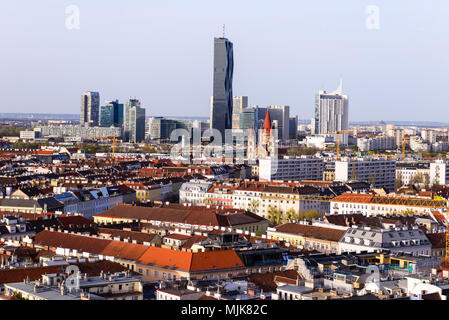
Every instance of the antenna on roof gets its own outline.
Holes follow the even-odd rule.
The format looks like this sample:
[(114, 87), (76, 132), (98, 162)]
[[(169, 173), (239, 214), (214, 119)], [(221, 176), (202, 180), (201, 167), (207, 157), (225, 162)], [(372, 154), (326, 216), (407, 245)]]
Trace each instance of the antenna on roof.
[(223, 24), (223, 28), (222, 37), (225, 38), (225, 24)]

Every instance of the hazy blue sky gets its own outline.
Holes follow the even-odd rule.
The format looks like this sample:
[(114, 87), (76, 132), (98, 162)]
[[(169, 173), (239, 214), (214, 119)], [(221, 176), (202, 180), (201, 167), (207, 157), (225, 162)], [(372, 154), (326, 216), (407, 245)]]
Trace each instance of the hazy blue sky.
[[(150, 1), (146, 0), (71, 0), (16, 0), (0, 2), (0, 112), (79, 113), (80, 94), (88, 90), (100, 91), (101, 101), (116, 98), (124, 100), (131, 96), (139, 98), (149, 115), (208, 116), (212, 91), (213, 37), (222, 35), (222, 24), (226, 24), (226, 35), (234, 44), (234, 95), (247, 95), (251, 105), (285, 104), (291, 106), (291, 113), (310, 119), (314, 110), (314, 94), (321, 89), (332, 91), (338, 86), (340, 74), (344, 79), (344, 92), (349, 95), (350, 120), (449, 120), (448, 100), (449, 75), (449, 0), (443, 0), (339, 0), (292, 1), (234, 0), (221, 1), (209, 0)], [(80, 8), (80, 30), (68, 30), (65, 24), (67, 15), (65, 10), (71, 4)], [(368, 15), (365, 11), (369, 4), (380, 8), (380, 30), (368, 30), (365, 24)]]

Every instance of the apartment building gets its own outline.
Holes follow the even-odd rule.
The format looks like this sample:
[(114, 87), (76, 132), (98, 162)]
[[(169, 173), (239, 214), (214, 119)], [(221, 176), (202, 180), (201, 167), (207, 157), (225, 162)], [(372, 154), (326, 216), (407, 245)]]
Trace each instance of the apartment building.
[(347, 193), (333, 198), (330, 202), (330, 214), (333, 215), (352, 214), (359, 213), (367, 216), (388, 215), (403, 214), (401, 213), (413, 212), (419, 214), (425, 214), (437, 209), (443, 210), (445, 207), (445, 202), (438, 200), (409, 197), (401, 197), (379, 196), (371, 194), (359, 194)]
[(357, 140), (357, 146), (359, 151), (364, 152), (368, 151), (387, 150), (391, 150), (396, 149), (396, 141), (395, 137), (381, 136), (377, 136), (379, 137), (359, 138)]
[(422, 177), (423, 183), (430, 184), (430, 163), (426, 162), (401, 163), (400, 163), (398, 162), (396, 165), (396, 179), (400, 179), (403, 185), (409, 185), (414, 177)]
[(141, 275), (141, 280), (145, 282), (150, 281), (192, 279), (223, 279), (246, 274), (247, 269), (234, 249), (214, 250), (202, 252), (195, 252), (184, 250), (175, 250), (171, 249), (112, 240), (103, 239), (95, 237), (69, 233), (42, 231), (36, 235), (33, 244), (36, 248), (45, 248), (49, 250), (56, 250), (57, 254), (76, 257), (97, 257), (119, 263), (127, 268)]
[[(88, 274), (68, 276), (62, 273), (52, 273), (42, 275), (42, 278), (35, 281), (27, 281), (5, 284), (5, 293), (8, 297), (19, 293), (24, 299), (33, 300), (143, 300), (143, 287), (140, 278), (132, 276), (126, 272), (107, 275), (103, 273), (99, 276), (88, 276)], [(69, 287), (65, 286), (71, 281), (76, 281), (78, 286)]]
[(431, 244), (425, 233), (416, 226), (410, 229), (407, 227), (388, 229), (352, 226), (353, 227), (347, 229), (339, 241), (339, 246), (340, 252), (355, 252), (359, 253), (363, 251), (372, 252), (386, 249), (390, 251), (390, 253), (398, 253), (400, 252), (413, 254), (413, 256), (424, 255), (431, 256)]
[(179, 190), (179, 201), (181, 204), (188, 203), (194, 205), (204, 205), (205, 203), (206, 195), (209, 189), (212, 187), (213, 183), (199, 180), (195, 180), (197, 181), (192, 181), (183, 183)]
[(359, 158), (355, 159), (351, 158), (344, 158), (341, 160), (335, 162), (335, 180), (344, 182), (354, 180), (370, 183), (375, 188), (384, 188), (392, 192), (395, 188), (396, 166), (396, 161), (392, 160)]
[(449, 164), (447, 161), (441, 160), (435, 160), (437, 161), (431, 163), (430, 166), (430, 180), (431, 184), (445, 185), (449, 185)]
[(265, 232), (268, 225), (268, 220), (248, 211), (237, 209), (229, 209), (216, 206), (214, 207), (173, 204), (168, 203), (150, 207), (146, 207), (127, 205), (119, 205), (94, 216), (95, 223), (106, 223), (139, 221), (143, 223), (149, 223), (154, 225), (178, 228), (190, 228), (195, 229), (221, 227), (230, 228), (233, 230), (241, 230), (251, 232)]
[(326, 253), (335, 253), (339, 252), (339, 241), (345, 232), (347, 227), (328, 225), (323, 224), (321, 225), (311, 225), (303, 223), (299, 224), (293, 223), (287, 223), (275, 227), (275, 228), (267, 228), (267, 235), (276, 240), (282, 240), (289, 243), (294, 246), (306, 249), (315, 250)]
[(323, 159), (309, 156), (303, 156), (299, 157), (287, 157), (276, 159), (271, 158), (259, 159), (259, 181), (273, 181), (277, 180), (284, 181), (319, 180), (321, 180), (323, 176), (324, 163)]
[(221, 206), (225, 208), (231, 208), (247, 210), (252, 212), (267, 219), (270, 208), (274, 207), (284, 214), (288, 212), (296, 213), (314, 210), (320, 213), (324, 213), (329, 212), (329, 202), (327, 201), (330, 196), (320, 188), (312, 186), (299, 185), (298, 183), (278, 182), (267, 182), (245, 181), (233, 184), (231, 183), (222, 183), (210, 186), (208, 190), (204, 192), (205, 188), (199, 189), (190, 183), (186, 184), (186, 190), (188, 187), (190, 192), (180, 193), (180, 202), (193, 204), (215, 206)]

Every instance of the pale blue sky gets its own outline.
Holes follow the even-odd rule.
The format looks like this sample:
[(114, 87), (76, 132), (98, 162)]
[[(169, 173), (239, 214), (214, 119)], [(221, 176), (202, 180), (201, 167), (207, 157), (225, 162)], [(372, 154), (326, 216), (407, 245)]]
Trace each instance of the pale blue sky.
[[(117, 98), (123, 101), (130, 96), (138, 97), (147, 109), (147, 115), (208, 116), (212, 88), (213, 36), (221, 36), (222, 24), (226, 24), (226, 35), (234, 44), (234, 95), (247, 95), (251, 105), (285, 104), (291, 106), (291, 113), (309, 119), (313, 114), (315, 93), (322, 88), (331, 91), (337, 87), (340, 75), (344, 77), (344, 92), (349, 95), (350, 120), (414, 120), (447, 121), (449, 117), (447, 91), (449, 84), (449, 1), (445, 0), (340, 0), (291, 1), (231, 0), (167, 0), (163, 1), (113, 0), (16, 0), (0, 2), (0, 76), (1, 112), (79, 113), (80, 94), (88, 90), (100, 91), (101, 101)], [(67, 30), (65, 24), (67, 5), (77, 5), (80, 10), (80, 30)], [(377, 5), (380, 10), (380, 30), (368, 30), (365, 26), (367, 5)]]

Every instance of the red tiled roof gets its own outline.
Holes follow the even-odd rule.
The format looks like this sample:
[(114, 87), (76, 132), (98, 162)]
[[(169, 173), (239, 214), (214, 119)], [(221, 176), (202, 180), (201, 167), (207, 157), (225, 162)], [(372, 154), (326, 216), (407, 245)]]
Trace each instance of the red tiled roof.
[(101, 239), (78, 235), (67, 233), (65, 233), (45, 230), (36, 234), (33, 243), (37, 245), (41, 245), (48, 246), (51, 248), (60, 248), (75, 249), (81, 252), (88, 252), (94, 254), (101, 254), (111, 241), (112, 240)]
[(0, 270), (0, 283), (4, 284), (9, 283), (21, 282), (28, 277), (30, 281), (34, 281), (40, 279), (44, 274), (57, 273), (63, 272), (65, 268), (64, 266), (47, 266), (43, 267), (24, 268), (16, 269)]
[(191, 206), (187, 207), (180, 205), (170, 204), (169, 206), (163, 207), (145, 207), (125, 205), (118, 205), (95, 216), (100, 217), (117, 218), (152, 221), (158, 221), (196, 225), (213, 226), (220, 226), (227, 227), (245, 224), (251, 224), (266, 221), (264, 218), (246, 211), (237, 209), (225, 210), (200, 206)]
[(445, 248), (446, 244), (445, 242), (446, 240), (446, 234), (444, 233), (427, 233), (426, 235), (429, 240), (431, 243), (432, 248)]
[(337, 229), (321, 227), (316, 226), (306, 225), (291, 223), (285, 223), (287, 224), (280, 225), (275, 228), (279, 232), (290, 234), (295, 234), (307, 237), (312, 238), (331, 241), (338, 241), (342, 237), (346, 230), (341, 230)]
[(169, 249), (156, 247), (150, 247), (138, 261), (145, 264), (152, 264), (163, 267), (177, 269), (191, 272), (194, 271), (202, 271), (224, 269), (230, 269), (244, 267), (242, 262), (234, 250), (224, 250), (201, 252), (195, 252), (177, 251)]
[(332, 199), (333, 202), (343, 202), (362, 203), (370, 203), (372, 199), (375, 196), (372, 194), (360, 194), (346, 193)]
[(146, 264), (154, 264), (161, 267), (178, 269), (188, 271), (209, 271), (217, 269), (231, 269), (244, 267), (242, 262), (234, 250), (225, 250), (201, 252), (195, 253), (142, 245), (110, 240), (100, 239), (90, 237), (59, 232), (43, 231), (35, 236), (35, 244), (39, 244), (52, 247), (58, 247), (70, 249), (108, 256), (134, 261)]

